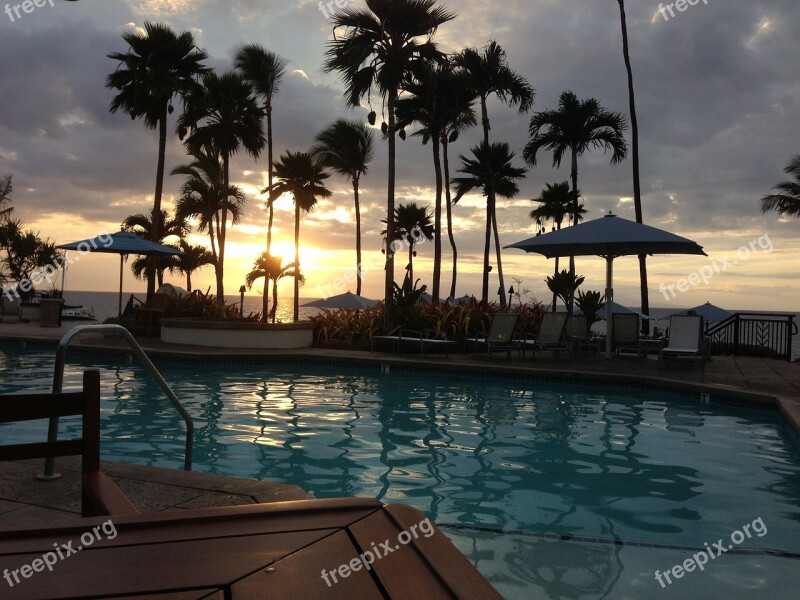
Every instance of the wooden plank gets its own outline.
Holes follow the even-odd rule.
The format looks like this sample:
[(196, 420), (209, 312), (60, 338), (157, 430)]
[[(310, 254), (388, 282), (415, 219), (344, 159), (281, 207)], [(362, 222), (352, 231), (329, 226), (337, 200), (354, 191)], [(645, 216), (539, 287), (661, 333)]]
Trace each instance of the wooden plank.
[(65, 456), (82, 455), (84, 446), (82, 440), (59, 440), (61, 441), (49, 442), (31, 443), (0, 446), (0, 461), (19, 460), (42, 458), (50, 456)]
[(77, 393), (51, 394), (34, 394), (4, 395), (0, 396), (0, 404), (3, 408), (0, 418), (0, 423), (15, 422), (29, 420), (47, 419), (51, 416), (69, 416), (83, 414), (83, 392)]
[(125, 600), (224, 600), (225, 596), (223, 591), (216, 589), (205, 589), (171, 593), (161, 593), (130, 596), (125, 596)]
[[(335, 532), (321, 531), (211, 539), (114, 547), (100, 547), (99, 543), (69, 556), (55, 564), (52, 573), (35, 573), (28, 579), (23, 579), (10, 590), (12, 596), (32, 600), (57, 600), (90, 597), (106, 597), (118, 594), (149, 594), (213, 588), (221, 589), (246, 576)], [(4, 558), (2, 566), (11, 572), (40, 558), (42, 554), (22, 554)]]
[[(358, 570), (352, 571), (349, 566), (339, 571), (340, 566), (350, 557), (356, 557), (358, 553), (350, 539), (344, 531), (340, 531), (313, 544), (234, 584), (231, 589), (232, 600), (252, 599), (257, 600), (376, 600), (385, 598), (369, 573), (357, 559), (353, 564)], [(326, 578), (321, 575), (324, 569)]]

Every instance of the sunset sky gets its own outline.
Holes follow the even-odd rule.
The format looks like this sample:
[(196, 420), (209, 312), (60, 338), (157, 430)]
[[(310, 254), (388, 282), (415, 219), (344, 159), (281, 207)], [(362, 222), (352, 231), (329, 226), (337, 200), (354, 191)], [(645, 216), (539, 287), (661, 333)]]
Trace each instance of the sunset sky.
[[(710, 257), (656, 256), (649, 261), (652, 306), (690, 306), (707, 301), (732, 309), (800, 311), (800, 220), (761, 214), (759, 199), (787, 175), (782, 172), (791, 156), (800, 152), (800, 47), (797, 43), (800, 11), (798, 0), (707, 1), (669, 17), (655, 0), (634, 0), (626, 3), (640, 130), (641, 171), (645, 222), (694, 239)], [(117, 230), (125, 216), (152, 209), (158, 134), (124, 115), (107, 111), (113, 93), (104, 87), (106, 76), (118, 66), (105, 54), (126, 49), (120, 34), (154, 20), (192, 33), (217, 70), (229, 69), (238, 47), (255, 41), (284, 57), (290, 65), (274, 107), (275, 152), (309, 150), (317, 133), (338, 117), (366, 120), (367, 109), (347, 109), (338, 77), (320, 70), (332, 23), (316, 0), (83, 0), (75, 3), (56, 0), (17, 18), (0, 11), (0, 175), (14, 174), (16, 216), (43, 236), (59, 244)], [(458, 17), (440, 30), (435, 39), (447, 53), (496, 40), (507, 52), (510, 66), (528, 79), (538, 93), (532, 112), (556, 107), (560, 92), (571, 88), (580, 98), (596, 97), (607, 109), (629, 114), (617, 1), (611, 0), (442, 0)], [(301, 260), (307, 281), (300, 295), (314, 298), (355, 263), (352, 189), (349, 182), (332, 175), (329, 184), (334, 193), (301, 222)], [(257, 254), (265, 249), (266, 235), (262, 190), (266, 181), (266, 154), (257, 161), (241, 153), (232, 160), (232, 180), (248, 194), (245, 219), (229, 233), (226, 263), (226, 292), (235, 294)], [(579, 184), (590, 220), (611, 211), (633, 220), (631, 162), (610, 166), (609, 156), (595, 150), (579, 158)], [(545, 184), (568, 179), (569, 164), (553, 169), (549, 155), (542, 153), (513, 201), (498, 199), (498, 223), (503, 246), (536, 234), (528, 213)], [(454, 208), (456, 240), (459, 248), (459, 295), (480, 292), (485, 199), (474, 194)], [(362, 185), (364, 263), (381, 265), (380, 219), (385, 218), (387, 148), (376, 131), (377, 154)], [(398, 144), (397, 202), (434, 203), (432, 150), (411, 136)], [(112, 290), (118, 286), (117, 256), (86, 256), (68, 271), (67, 290)], [(551, 260), (508, 249), (503, 254), (507, 286), (519, 278), (534, 297), (547, 301), (544, 276), (552, 271)], [(491, 140), (509, 142), (521, 167), (530, 116), (491, 101)], [(638, 306), (638, 262), (632, 256), (615, 261), (616, 300)], [(727, 257), (728, 270), (668, 301), (658, 290)], [(276, 206), (275, 247), (287, 260), (292, 257), (293, 217), (291, 200), (280, 200)], [(603, 288), (605, 271), (602, 259), (578, 259), (578, 272), (586, 276), (585, 290)], [(475, 127), (451, 147), (451, 173), (481, 134)], [(430, 286), (433, 244), (421, 245), (414, 272)], [(382, 296), (383, 272), (379, 266), (367, 273), (363, 295), (377, 299)], [(168, 143), (166, 172), (189, 161), (176, 135)], [(164, 206), (173, 207), (182, 178), (167, 177)], [(192, 276), (196, 288), (213, 287), (213, 269), (209, 267)], [(445, 235), (442, 288), (450, 290), (450, 253)], [(127, 273), (125, 291), (142, 292), (145, 286)], [(289, 280), (280, 288), (285, 300), (291, 295)], [(204, 234), (193, 233), (192, 243), (208, 242)], [(183, 286), (186, 281), (175, 275), (167, 280)], [(489, 290), (497, 291), (496, 269)], [(398, 281), (405, 261), (397, 260)]]

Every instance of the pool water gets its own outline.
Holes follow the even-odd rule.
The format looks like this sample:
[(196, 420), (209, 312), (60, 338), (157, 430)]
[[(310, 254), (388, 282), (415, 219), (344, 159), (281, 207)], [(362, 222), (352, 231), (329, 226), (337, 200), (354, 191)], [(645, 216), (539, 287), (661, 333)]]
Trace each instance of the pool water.
[[(431, 517), (506, 598), (648, 598), (655, 593), (667, 598), (795, 598), (800, 576), (800, 455), (796, 436), (774, 411), (701, 405), (696, 401), (653, 390), (583, 386), (525, 380), (474, 378), (444, 374), (381, 374), (375, 371), (307, 366), (203, 366), (173, 363), (158, 366), (195, 422), (194, 470), (295, 484), (319, 497), (366, 496), (414, 505)], [(143, 369), (120, 358), (70, 357), (64, 390), (80, 388), (80, 372), (88, 366), (102, 369), (103, 458), (173, 468), (182, 467), (185, 428), (172, 407)], [(52, 350), (15, 352), (0, 346), (0, 392), (49, 390), (52, 378)], [(663, 585), (654, 578), (719, 540), (759, 519), (764, 528), (706, 566)], [(0, 436), (9, 443), (31, 440), (47, 431), (44, 423), (37, 429), (28, 425), (2, 426)], [(61, 427), (64, 438), (77, 431), (77, 422), (64, 419)]]

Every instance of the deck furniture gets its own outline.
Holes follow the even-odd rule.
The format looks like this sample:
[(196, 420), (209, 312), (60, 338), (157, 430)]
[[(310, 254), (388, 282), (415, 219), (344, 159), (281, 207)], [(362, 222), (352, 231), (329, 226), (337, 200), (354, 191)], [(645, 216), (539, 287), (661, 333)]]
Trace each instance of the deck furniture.
[(406, 329), (399, 329), (397, 335), (377, 336), (371, 336), (370, 341), (371, 352), (375, 350), (375, 342), (390, 342), (394, 353), (397, 354), (403, 346), (418, 347), (422, 355), (426, 355), (426, 350), (437, 348), (441, 349), (445, 352), (445, 356), (449, 358), (449, 351), (457, 345), (455, 341), (444, 338), (435, 337), (431, 330), (422, 331)]
[(640, 351), (639, 344), (640, 318), (638, 314), (630, 313), (612, 313), (612, 324), (613, 322), (611, 344), (612, 354), (619, 355), (621, 350), (628, 350), (635, 351), (638, 355)]
[(659, 351), (659, 366), (663, 368), (666, 364), (667, 359), (684, 357), (693, 358), (693, 367), (699, 357), (703, 369), (705, 365), (703, 346), (703, 318), (698, 315), (672, 315), (670, 319), (670, 324), (668, 345)]
[(589, 351), (596, 355), (599, 354), (600, 348), (598, 341), (591, 337), (587, 318), (583, 315), (571, 315), (567, 317), (564, 333), (566, 340), (572, 351), (573, 356), (579, 356), (582, 351)]
[(98, 371), (85, 371), (83, 377), (83, 391), (71, 393), (4, 395), (0, 397), (0, 423), (7, 423), (76, 415), (82, 415), (82, 437), (78, 439), (8, 445), (0, 445), (0, 460), (17, 460), (78, 455), (82, 456), (82, 516), (134, 514), (139, 512), (112, 480), (100, 471), (99, 459), (100, 449), (100, 383)]
[(146, 337), (153, 337), (153, 330), (158, 324), (161, 317), (165, 316), (166, 312), (166, 306), (169, 299), (169, 294), (156, 293), (153, 296), (151, 304), (145, 307), (134, 307), (134, 334), (139, 335), (142, 330), (146, 331)]
[(472, 343), (477, 355), (479, 347), (485, 346), (490, 357), (494, 350), (506, 351), (508, 359), (512, 350), (519, 350), (519, 344), (515, 337), (515, 331), (519, 318), (519, 314), (499, 313), (495, 313), (492, 317), (488, 333), (464, 340), (468, 343)]
[(553, 312), (545, 312), (540, 323), (538, 333), (534, 339), (530, 339), (526, 338), (520, 341), (523, 357), (527, 348), (531, 349), (534, 356), (539, 351), (547, 350), (551, 351), (557, 356), (561, 350), (570, 350), (564, 336), (564, 332), (567, 319), (567, 313)]
[(0, 323), (21, 322), (22, 316), (21, 300), (18, 298), (9, 298), (5, 293), (0, 296)]
[(501, 596), (438, 529), (418, 509), (398, 504), (385, 505), (371, 498), (294, 501), (114, 517), (112, 539), (108, 520), (94, 518), (39, 530), (0, 532), (0, 563), (12, 573), (37, 558), (71, 541), (75, 549), (91, 535), (94, 543), (54, 565), (52, 572), (36, 573), (9, 589), (3, 580), (7, 595), (28, 600), (127, 597), (147, 598), (236, 600), (256, 598), (260, 600), (321, 599), (453, 599), (500, 600)]

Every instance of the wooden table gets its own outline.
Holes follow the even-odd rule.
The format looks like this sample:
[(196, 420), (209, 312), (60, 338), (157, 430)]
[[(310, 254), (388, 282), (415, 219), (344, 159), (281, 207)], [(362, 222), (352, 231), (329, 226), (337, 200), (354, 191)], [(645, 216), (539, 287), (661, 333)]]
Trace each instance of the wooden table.
[[(226, 599), (337, 599), (358, 600), (376, 598), (414, 599), (463, 598), (486, 600), (502, 598), (435, 526), (419, 525), (426, 519), (420, 511), (404, 505), (385, 505), (373, 499), (313, 500), (84, 519), (51, 529), (0, 532), (0, 576), (6, 568), (13, 583), (13, 572), (59, 547), (83, 548), (46, 568), (23, 579), (21, 570), (13, 587), (0, 577), (0, 598), (49, 599), (106, 598), (122, 597), (153, 600)], [(80, 540), (87, 541), (96, 526), (99, 530), (93, 542), (84, 547)], [(370, 562), (367, 552), (383, 554)]]

